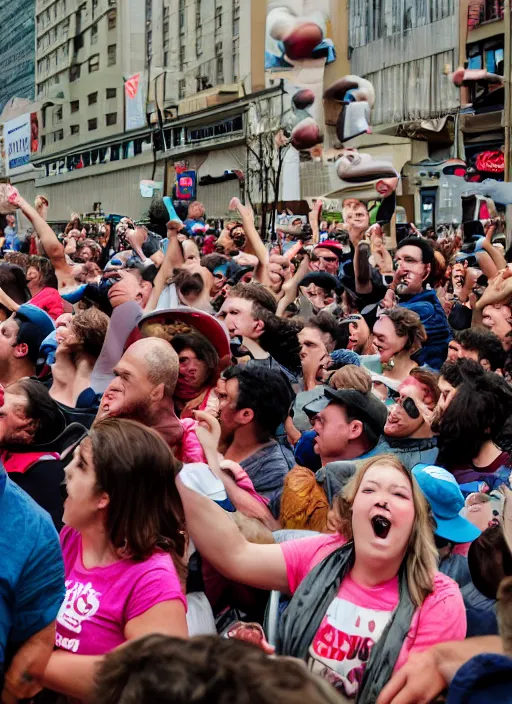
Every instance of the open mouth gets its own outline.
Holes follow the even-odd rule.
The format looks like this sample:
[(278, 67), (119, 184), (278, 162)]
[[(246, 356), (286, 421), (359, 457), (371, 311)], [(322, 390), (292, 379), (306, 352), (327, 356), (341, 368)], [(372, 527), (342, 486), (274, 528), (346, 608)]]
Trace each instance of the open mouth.
[(371, 521), (375, 536), (381, 539), (385, 539), (388, 535), (391, 527), (391, 524), (389, 520), (383, 516), (377, 515), (372, 518)]

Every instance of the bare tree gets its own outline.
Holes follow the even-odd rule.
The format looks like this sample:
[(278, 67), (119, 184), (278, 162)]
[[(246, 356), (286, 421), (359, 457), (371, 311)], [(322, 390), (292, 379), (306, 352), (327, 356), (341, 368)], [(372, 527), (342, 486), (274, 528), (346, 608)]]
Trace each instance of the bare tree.
[(274, 232), (276, 211), (279, 204), (281, 180), (285, 156), (290, 146), (286, 122), (290, 110), (285, 103), (287, 96), (281, 83), (281, 95), (273, 96), (251, 103), (249, 110), (247, 143), (246, 190), (247, 198), (254, 211), (260, 214), (260, 234), (264, 240), (268, 231)]

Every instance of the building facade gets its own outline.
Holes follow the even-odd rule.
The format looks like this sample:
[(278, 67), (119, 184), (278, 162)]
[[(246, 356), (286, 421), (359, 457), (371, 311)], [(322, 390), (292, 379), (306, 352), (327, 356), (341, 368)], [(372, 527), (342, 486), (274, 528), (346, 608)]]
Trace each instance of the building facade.
[(423, 226), (434, 225), (440, 170), (447, 159), (459, 155), (456, 135), (458, 130), (459, 92), (448, 76), (459, 63), (459, 0), (380, 0), (370, 3), (365, 0), (352, 0), (350, 4), (349, 25), (349, 39), (352, 73), (363, 76), (373, 83), (376, 93), (376, 103), (371, 115), (375, 133), (359, 140), (358, 145), (382, 156), (388, 155), (402, 175), (397, 201), (406, 211), (407, 219)]
[(41, 150), (43, 155), (62, 152), (70, 148), (118, 134), (124, 130), (124, 78), (144, 69), (144, 14), (142, 2), (118, 2), (111, 0), (37, 0), (36, 11), (36, 87), (37, 97), (42, 106)]
[(34, 22), (35, 10), (35, 0), (16, 0), (16, 2), (0, 2), (0, 114), (8, 100), (15, 97), (34, 100), (35, 26)]
[[(43, 191), (50, 200), (50, 220), (62, 221), (69, 217), (70, 205), (81, 212), (92, 212), (98, 203), (105, 212), (125, 213), (139, 219), (151, 203), (140, 195), (140, 180), (153, 180), (169, 193), (175, 180), (174, 162), (186, 159), (198, 174), (198, 195), (216, 206), (209, 209), (213, 217), (221, 214), (213, 192), (223, 181), (227, 171), (227, 181), (245, 168), (246, 115), (250, 102), (247, 96), (256, 91), (265, 91), (263, 56), (265, 4), (254, 0), (195, 0), (129, 0), (38, 0), (36, 7), (37, 44), (36, 91), (41, 110), (41, 150), (34, 162), (36, 174), (13, 180), (30, 196)], [(125, 130), (125, 81), (136, 73), (144, 94), (144, 118), (137, 129)], [(236, 177), (235, 192), (239, 193), (240, 181)]]
[[(469, 69), (482, 69), (490, 73), (502, 77), (502, 84), (492, 83), (486, 86), (476, 84), (460, 90), (461, 112), (460, 125), (464, 149), (464, 158), (469, 165), (484, 178), (492, 178), (500, 180), (505, 179), (505, 159), (504, 152), (506, 140), (505, 134), (507, 117), (505, 110), (506, 99), (510, 100), (509, 84), (511, 56), (506, 54), (511, 50), (506, 46), (505, 9), (505, 0), (481, 0), (475, 3), (470, 3), (466, 0), (460, 0), (460, 65), (467, 65)], [(493, 168), (492, 172), (483, 171), (484, 168)]]

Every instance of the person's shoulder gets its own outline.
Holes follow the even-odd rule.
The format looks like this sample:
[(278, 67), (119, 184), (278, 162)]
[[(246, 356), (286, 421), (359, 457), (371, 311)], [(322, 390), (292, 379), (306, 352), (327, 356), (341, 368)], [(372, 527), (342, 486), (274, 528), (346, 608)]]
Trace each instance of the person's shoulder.
[(447, 575), (439, 571), (435, 573), (433, 584), (433, 592), (425, 599), (425, 606), (428, 602), (429, 606), (439, 605), (440, 603), (448, 601), (452, 602), (459, 602), (463, 606), (463, 600), (460, 588), (456, 581)]
[(43, 509), (21, 488), (8, 477), (2, 503), (2, 514), (7, 519), (10, 514), (14, 515), (21, 520), (21, 524), (25, 527), (26, 532), (34, 533), (37, 530), (49, 526), (53, 528), (53, 524), (48, 513)]
[(263, 465), (270, 462), (274, 468), (276, 464), (285, 464), (289, 467), (295, 464), (293, 452), (275, 440), (269, 445), (259, 450), (251, 456), (248, 460), (254, 459), (259, 464)]
[(282, 543), (281, 546), (286, 559), (290, 555), (294, 553), (299, 557), (301, 562), (308, 563), (310, 569), (312, 567), (336, 549), (341, 547), (347, 542), (345, 538), (339, 534), (323, 534), (310, 537), (301, 536), (299, 539), (292, 539)]

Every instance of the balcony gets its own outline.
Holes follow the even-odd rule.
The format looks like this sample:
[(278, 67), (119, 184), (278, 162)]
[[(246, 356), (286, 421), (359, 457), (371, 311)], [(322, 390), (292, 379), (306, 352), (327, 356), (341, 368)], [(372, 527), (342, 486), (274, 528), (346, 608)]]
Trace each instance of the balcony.
[(468, 9), (468, 29), (472, 30), (479, 26), (488, 22), (503, 20), (504, 16), (504, 0), (481, 0), (481, 2), (470, 2)]

